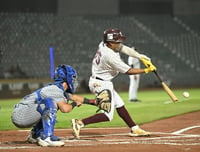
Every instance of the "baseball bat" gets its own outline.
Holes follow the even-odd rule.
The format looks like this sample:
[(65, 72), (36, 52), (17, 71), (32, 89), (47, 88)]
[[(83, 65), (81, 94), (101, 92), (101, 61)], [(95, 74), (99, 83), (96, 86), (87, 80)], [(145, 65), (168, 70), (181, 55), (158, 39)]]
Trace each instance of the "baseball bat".
[(157, 72), (158, 71), (153, 71), (156, 76), (162, 85), (162, 86), (172, 100), (173, 102), (177, 102), (178, 100), (178, 99), (172, 91), (167, 85), (161, 78)]

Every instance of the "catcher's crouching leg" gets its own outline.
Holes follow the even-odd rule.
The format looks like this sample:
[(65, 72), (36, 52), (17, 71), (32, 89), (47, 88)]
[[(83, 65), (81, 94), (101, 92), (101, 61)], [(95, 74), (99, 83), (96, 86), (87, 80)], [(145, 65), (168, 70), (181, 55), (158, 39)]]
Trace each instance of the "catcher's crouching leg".
[(38, 144), (41, 146), (45, 146), (43, 147), (50, 146), (63, 146), (64, 144), (64, 142), (52, 139), (53, 136), (54, 138), (54, 128), (56, 120), (56, 114), (57, 110), (56, 106), (51, 98), (47, 98), (42, 101), (42, 102), (45, 106), (44, 110), (41, 112), (42, 120), (43, 132), (41, 132), (40, 137), (38, 139)]
[(56, 120), (56, 113), (57, 111), (55, 106), (52, 100), (53, 99), (48, 98), (44, 100), (45, 108), (42, 114), (42, 118), (43, 130), (44, 131), (43, 134), (44, 137), (42, 138), (45, 138), (53, 135), (54, 131), (54, 127)]

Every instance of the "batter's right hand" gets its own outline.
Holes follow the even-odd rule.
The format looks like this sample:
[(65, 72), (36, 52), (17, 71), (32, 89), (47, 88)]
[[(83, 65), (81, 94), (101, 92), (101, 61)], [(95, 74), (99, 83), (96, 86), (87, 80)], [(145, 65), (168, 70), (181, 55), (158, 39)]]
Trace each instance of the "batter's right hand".
[(145, 73), (147, 73), (151, 72), (156, 71), (156, 67), (152, 64), (150, 64), (149, 67), (148, 67), (144, 69)]

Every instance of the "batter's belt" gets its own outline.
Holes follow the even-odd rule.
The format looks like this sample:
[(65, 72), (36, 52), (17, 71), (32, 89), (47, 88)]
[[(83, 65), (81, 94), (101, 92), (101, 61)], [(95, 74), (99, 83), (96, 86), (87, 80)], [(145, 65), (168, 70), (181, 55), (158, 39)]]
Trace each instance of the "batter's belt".
[(104, 81), (103, 79), (98, 77), (92, 76), (93, 79), (95, 79), (99, 80)]

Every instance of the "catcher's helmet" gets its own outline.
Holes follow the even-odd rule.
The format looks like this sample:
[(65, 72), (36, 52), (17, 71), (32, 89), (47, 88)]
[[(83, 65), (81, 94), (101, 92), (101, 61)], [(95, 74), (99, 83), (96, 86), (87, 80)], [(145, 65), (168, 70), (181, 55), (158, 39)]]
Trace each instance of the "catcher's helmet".
[(68, 86), (68, 90), (67, 91), (71, 93), (74, 93), (76, 88), (75, 86), (77, 75), (77, 74), (76, 70), (72, 67), (68, 65), (64, 64), (66, 65), (59, 65), (56, 69), (54, 75), (54, 81), (57, 82), (67, 82)]
[(105, 44), (107, 42), (115, 42), (120, 43), (124, 41), (125, 40), (125, 36), (123, 36), (120, 30), (115, 28), (111, 29), (108, 29), (104, 31), (104, 40)]

